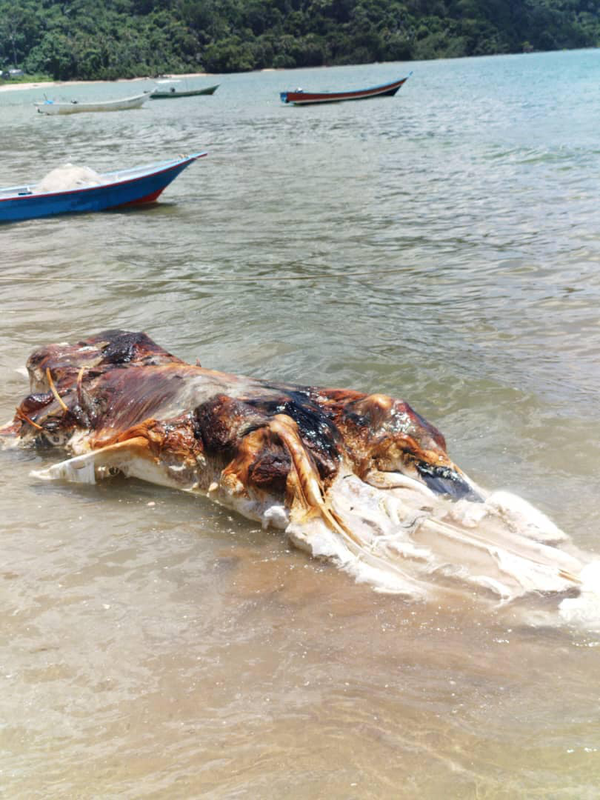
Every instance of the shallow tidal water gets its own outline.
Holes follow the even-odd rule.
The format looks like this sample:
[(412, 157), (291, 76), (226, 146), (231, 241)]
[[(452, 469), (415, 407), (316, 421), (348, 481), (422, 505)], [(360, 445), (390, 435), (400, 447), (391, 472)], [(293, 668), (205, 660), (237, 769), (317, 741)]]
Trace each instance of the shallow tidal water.
[[(206, 149), (210, 155), (187, 169), (150, 208), (34, 221), (0, 227), (0, 420), (8, 420), (28, 387), (18, 370), (38, 344), (78, 339), (110, 327), (145, 331), (171, 352), (207, 367), (288, 381), (378, 391), (403, 398), (445, 433), (451, 457), (482, 486), (516, 492), (548, 514), (581, 548), (600, 554), (600, 215), (598, 202), (600, 94), (600, 50), (489, 58), (220, 76), (215, 96), (147, 103), (140, 111), (45, 118), (31, 105), (46, 93), (62, 99), (128, 96), (145, 82), (0, 92), (0, 185), (31, 182), (66, 160), (104, 172)], [(451, 608), (383, 595), (290, 547), (284, 539), (201, 499), (139, 482), (115, 479), (93, 487), (39, 483), (29, 471), (58, 459), (58, 453), (0, 452), (0, 797), (7, 798), (243, 798), (278, 799), (597, 798), (600, 791), (600, 632), (537, 625), (482, 607), (474, 596)], [(279, 103), (280, 90), (353, 88), (387, 82), (411, 70), (415, 73), (395, 98), (295, 109)]]

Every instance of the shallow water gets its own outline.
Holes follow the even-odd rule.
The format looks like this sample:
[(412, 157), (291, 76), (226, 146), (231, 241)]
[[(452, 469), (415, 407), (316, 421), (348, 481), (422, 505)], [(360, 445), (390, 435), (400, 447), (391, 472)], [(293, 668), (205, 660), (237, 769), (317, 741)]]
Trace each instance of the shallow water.
[[(215, 368), (278, 379), (385, 392), (406, 399), (445, 433), (452, 458), (481, 485), (516, 491), (547, 513), (583, 548), (600, 553), (600, 323), (600, 241), (597, 195), (600, 50), (478, 59), (222, 76), (215, 96), (149, 103), (139, 111), (51, 118), (33, 113), (44, 90), (0, 92), (2, 186), (30, 182), (66, 160), (103, 172), (204, 149), (210, 154), (183, 173), (153, 208), (21, 223), (0, 228), (0, 419), (8, 419), (27, 386), (17, 370), (35, 346), (113, 328), (142, 329), (175, 354)], [(600, 781), (600, 634), (524, 625), (506, 614), (483, 612), (474, 599), (449, 609), (380, 595), (209, 502), (131, 480), (89, 487), (37, 483), (28, 473), (55, 454), (0, 453), (5, 488), (0, 497), (2, 527), (0, 653), (0, 795), (12, 798), (414, 798), (596, 798)], [(415, 73), (394, 99), (295, 109), (279, 104), (280, 89), (370, 86), (404, 74)], [(110, 97), (133, 94), (132, 85), (99, 84), (55, 89), (55, 97)]]

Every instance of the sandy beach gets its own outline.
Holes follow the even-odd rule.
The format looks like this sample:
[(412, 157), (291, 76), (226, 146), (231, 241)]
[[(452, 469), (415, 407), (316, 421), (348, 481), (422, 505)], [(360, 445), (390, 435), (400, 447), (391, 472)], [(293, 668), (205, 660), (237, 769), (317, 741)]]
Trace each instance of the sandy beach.
[(199, 72), (201, 73), (172, 74), (164, 75), (154, 78), (148, 76), (129, 79), (120, 79), (113, 81), (66, 81), (62, 82), (58, 81), (40, 82), (20, 82), (12, 84), (8, 82), (0, 86), (0, 92), (11, 91), (35, 89), (36, 88), (49, 88), (71, 86), (92, 84), (108, 82), (117, 84), (124, 83), (133, 83), (142, 81), (171, 79), (176, 80), (189, 78), (208, 77), (210, 73)]

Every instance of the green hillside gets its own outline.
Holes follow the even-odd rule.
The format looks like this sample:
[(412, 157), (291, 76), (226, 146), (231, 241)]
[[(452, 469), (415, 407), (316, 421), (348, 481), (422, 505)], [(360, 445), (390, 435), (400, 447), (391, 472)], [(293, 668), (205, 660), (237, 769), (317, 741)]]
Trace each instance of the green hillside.
[(20, 67), (29, 73), (44, 73), (55, 79), (110, 79), (189, 71), (230, 72), (274, 67), (282, 68), (451, 57), (587, 47), (600, 44), (600, 0), (159, 0), (21, 0), (17, 3), (0, 0), (0, 67)]

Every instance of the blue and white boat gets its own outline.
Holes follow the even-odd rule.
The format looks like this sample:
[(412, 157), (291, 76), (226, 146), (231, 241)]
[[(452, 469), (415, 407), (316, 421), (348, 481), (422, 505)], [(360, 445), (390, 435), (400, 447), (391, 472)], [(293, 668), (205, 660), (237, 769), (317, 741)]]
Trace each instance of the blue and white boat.
[(168, 185), (191, 163), (207, 155), (206, 151), (186, 156), (181, 156), (174, 160), (101, 174), (90, 172), (96, 177), (90, 184), (48, 191), (46, 181), (36, 184), (0, 189), (0, 222), (11, 222), (67, 213), (79, 213), (101, 211), (129, 205), (155, 202)]

